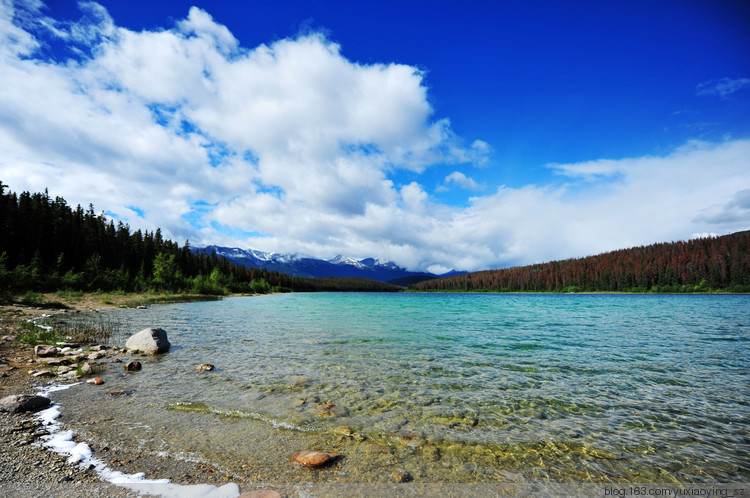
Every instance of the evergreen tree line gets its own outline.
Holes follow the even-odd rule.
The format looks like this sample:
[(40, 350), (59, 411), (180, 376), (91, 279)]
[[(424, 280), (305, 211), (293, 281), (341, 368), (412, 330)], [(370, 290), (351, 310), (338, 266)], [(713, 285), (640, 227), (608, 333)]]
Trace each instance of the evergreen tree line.
[(221, 295), (231, 292), (244, 293), (262, 293), (281, 290), (316, 290), (314, 282), (262, 269), (246, 269), (213, 254), (207, 255), (191, 250), (188, 241), (182, 246), (163, 238), (160, 230), (131, 232), (129, 225), (114, 222), (96, 214), (92, 204), (86, 211), (80, 206), (72, 209), (62, 197), (51, 199), (48, 192), (16, 194), (7, 190), (0, 180), (0, 299), (8, 300), (11, 296), (30, 291), (49, 292), (60, 290), (85, 291), (111, 291), (142, 292), (151, 290)]
[(509, 292), (538, 291), (569, 292), (644, 292), (685, 293), (719, 291), (736, 292), (750, 292), (750, 230), (719, 237), (710, 237), (678, 242), (656, 244), (615, 251), (595, 256), (506, 269), (476, 272), (421, 282), (410, 286), (411, 290), (430, 291), (492, 291)]

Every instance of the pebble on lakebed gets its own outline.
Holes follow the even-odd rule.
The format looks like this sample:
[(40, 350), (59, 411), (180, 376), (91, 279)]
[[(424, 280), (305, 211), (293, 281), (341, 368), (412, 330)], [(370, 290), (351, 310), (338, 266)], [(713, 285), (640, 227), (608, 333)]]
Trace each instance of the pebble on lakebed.
[(291, 458), (292, 462), (304, 467), (317, 468), (330, 463), (338, 459), (339, 455), (334, 455), (318, 451), (310, 450), (305, 450), (294, 453)]
[(214, 365), (205, 363), (203, 364), (202, 364), (195, 368), (199, 371), (212, 371), (215, 369)]

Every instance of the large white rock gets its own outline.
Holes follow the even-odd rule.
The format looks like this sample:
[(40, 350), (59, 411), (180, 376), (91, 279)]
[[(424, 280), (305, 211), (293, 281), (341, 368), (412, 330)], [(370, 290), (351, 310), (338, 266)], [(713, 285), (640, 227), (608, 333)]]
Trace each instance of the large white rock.
[(125, 346), (127, 350), (136, 351), (151, 354), (155, 354), (166, 353), (170, 347), (170, 343), (168, 340), (166, 331), (160, 328), (147, 328), (131, 336), (127, 341)]

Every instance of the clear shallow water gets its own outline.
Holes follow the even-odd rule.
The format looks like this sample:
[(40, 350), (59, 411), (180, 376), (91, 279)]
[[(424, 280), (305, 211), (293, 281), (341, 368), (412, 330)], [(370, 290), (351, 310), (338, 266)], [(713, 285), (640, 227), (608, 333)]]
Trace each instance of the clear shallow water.
[[(315, 481), (374, 482), (390, 480), (392, 471), (407, 471), (417, 482), (537, 481), (748, 482), (750, 473), (750, 296), (526, 295), (486, 294), (287, 294), (114, 311), (129, 335), (147, 326), (165, 327), (174, 348), (167, 355), (145, 360), (143, 372), (126, 375), (117, 364), (101, 375), (109, 389), (129, 390), (131, 395), (113, 398), (94, 386), (75, 386), (57, 397), (70, 424), (82, 423), (94, 413), (107, 423), (89, 425), (81, 430), (107, 445), (155, 455), (168, 454), (209, 461), (248, 481)], [(288, 464), (291, 453), (310, 447), (344, 455), (334, 466), (316, 473)], [(216, 365), (215, 372), (198, 372), (193, 369), (204, 361)], [(123, 346), (127, 334), (112, 341)]]

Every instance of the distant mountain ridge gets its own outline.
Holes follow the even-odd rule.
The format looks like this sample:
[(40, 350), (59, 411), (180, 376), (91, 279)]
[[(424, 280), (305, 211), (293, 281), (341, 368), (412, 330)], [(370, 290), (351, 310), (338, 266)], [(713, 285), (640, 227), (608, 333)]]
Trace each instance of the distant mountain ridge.
[(197, 252), (202, 252), (209, 255), (214, 251), (218, 257), (224, 257), (231, 262), (249, 268), (261, 268), (303, 278), (353, 277), (364, 278), (383, 282), (400, 281), (412, 283), (455, 274), (458, 272), (452, 272), (442, 275), (437, 275), (426, 272), (412, 272), (400, 267), (392, 262), (385, 262), (372, 258), (357, 260), (340, 255), (328, 260), (317, 259), (288, 254), (271, 253), (250, 249), (243, 249), (211, 245), (201, 248), (193, 248)]

